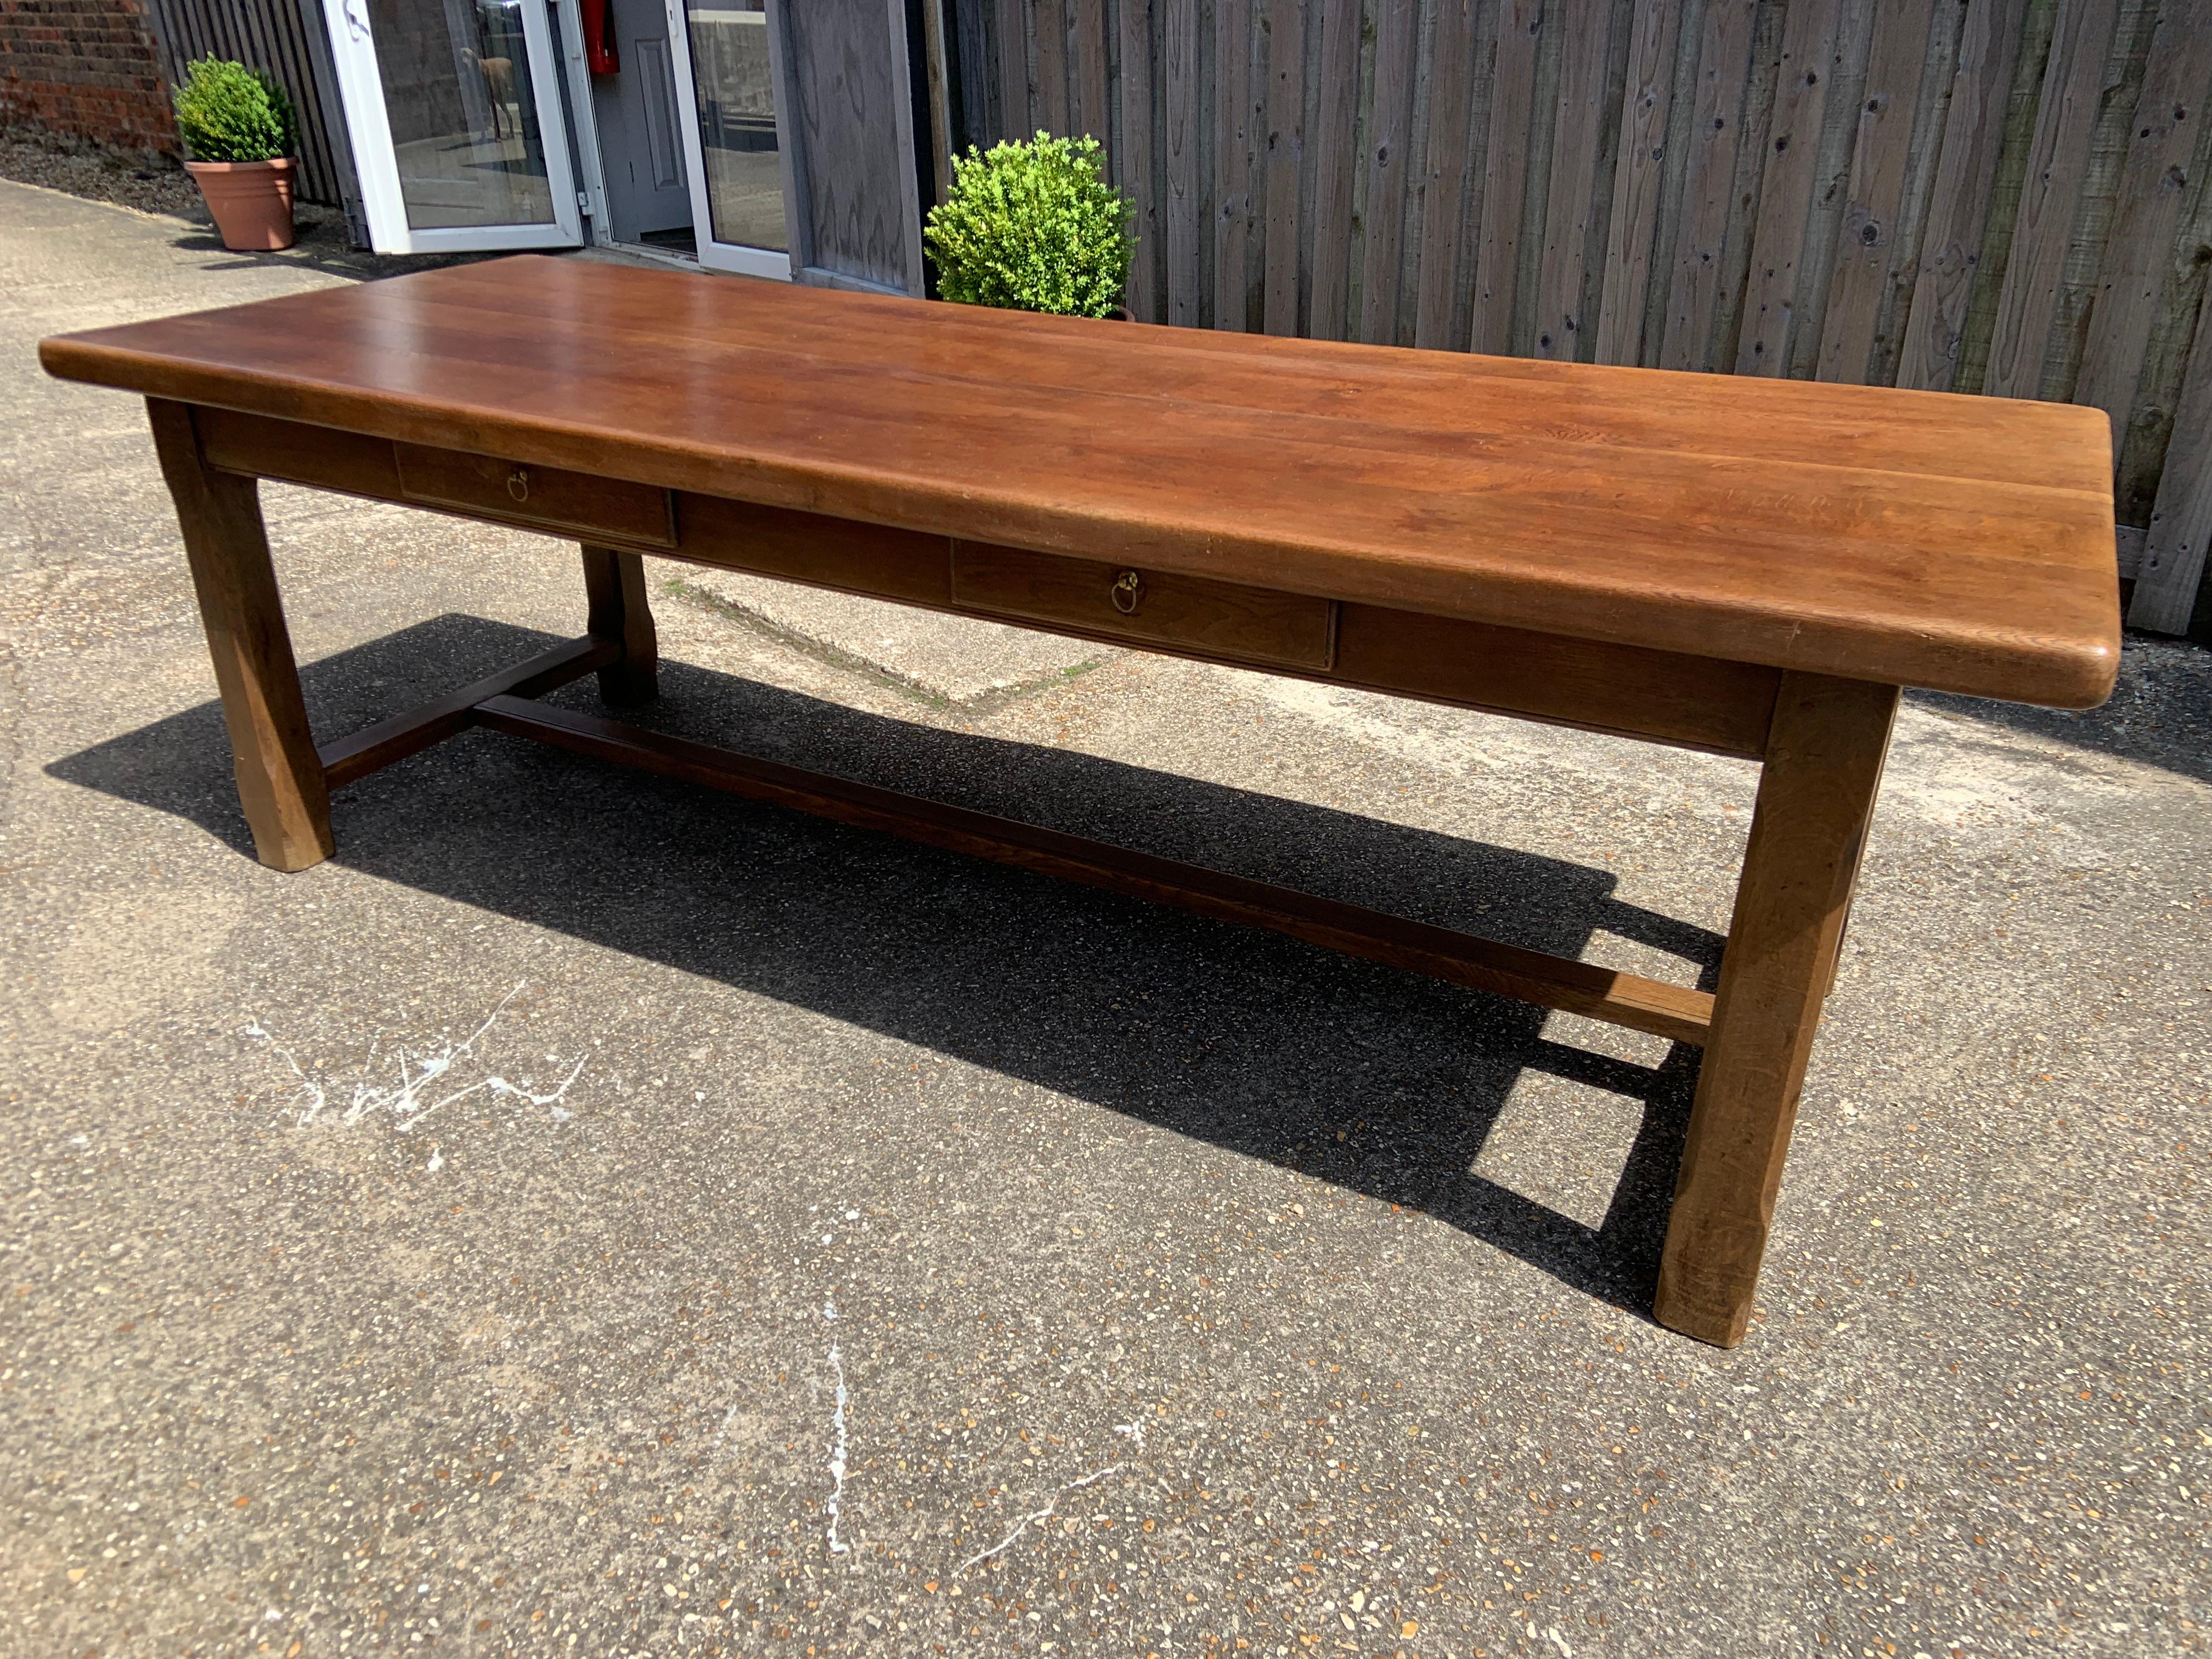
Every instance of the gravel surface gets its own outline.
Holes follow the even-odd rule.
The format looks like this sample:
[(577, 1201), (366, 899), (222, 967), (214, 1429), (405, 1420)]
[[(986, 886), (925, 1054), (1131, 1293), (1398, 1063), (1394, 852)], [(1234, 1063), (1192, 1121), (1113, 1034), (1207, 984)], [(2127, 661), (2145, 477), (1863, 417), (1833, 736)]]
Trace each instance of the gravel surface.
[(211, 223), (196, 185), (174, 159), (146, 153), (131, 154), (85, 142), (68, 140), (22, 127), (0, 128), (0, 178), (62, 191), (84, 198), (204, 224)]

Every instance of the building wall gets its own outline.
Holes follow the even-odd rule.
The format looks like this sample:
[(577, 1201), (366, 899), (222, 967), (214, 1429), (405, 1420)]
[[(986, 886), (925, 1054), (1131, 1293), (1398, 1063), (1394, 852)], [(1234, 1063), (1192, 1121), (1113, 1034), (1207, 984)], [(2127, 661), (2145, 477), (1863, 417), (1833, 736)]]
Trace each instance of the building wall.
[(178, 151), (179, 144), (166, 82), (142, 0), (0, 0), (0, 120), (138, 150)]

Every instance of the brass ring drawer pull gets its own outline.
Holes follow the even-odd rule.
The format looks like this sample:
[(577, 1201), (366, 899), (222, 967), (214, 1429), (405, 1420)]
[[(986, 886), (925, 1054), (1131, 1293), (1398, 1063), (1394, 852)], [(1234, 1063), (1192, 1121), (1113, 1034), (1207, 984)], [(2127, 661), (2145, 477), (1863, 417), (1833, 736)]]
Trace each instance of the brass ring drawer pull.
[(1110, 591), (1112, 602), (1118, 611), (1125, 615), (1134, 615), (1137, 610), (1142, 595), (1142, 580), (1135, 570), (1125, 570), (1120, 573)]
[(529, 494), (529, 474), (527, 469), (519, 466), (512, 469), (507, 479), (507, 492), (517, 503), (527, 501)]

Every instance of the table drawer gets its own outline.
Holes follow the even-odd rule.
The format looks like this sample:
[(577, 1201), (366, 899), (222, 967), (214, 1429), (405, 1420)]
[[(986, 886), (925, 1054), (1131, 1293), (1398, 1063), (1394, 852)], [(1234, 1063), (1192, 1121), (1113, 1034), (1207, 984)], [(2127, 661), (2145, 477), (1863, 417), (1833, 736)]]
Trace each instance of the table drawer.
[(952, 553), (952, 599), (956, 608), (1061, 627), (1084, 634), (1182, 649), (1197, 655), (1326, 672), (1333, 664), (1337, 609), (1334, 601), (1206, 579), (982, 544), (955, 542)]
[(641, 483), (599, 478), (588, 474), (400, 442), (395, 444), (401, 492), (404, 499), (592, 541), (608, 541), (635, 546), (672, 548), (678, 544), (671, 492)]

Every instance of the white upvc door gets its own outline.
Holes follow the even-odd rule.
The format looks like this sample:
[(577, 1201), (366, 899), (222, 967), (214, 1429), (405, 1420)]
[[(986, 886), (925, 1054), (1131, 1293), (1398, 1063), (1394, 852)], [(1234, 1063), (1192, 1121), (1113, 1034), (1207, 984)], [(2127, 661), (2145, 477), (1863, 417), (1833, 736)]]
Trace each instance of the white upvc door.
[(577, 246), (582, 242), (580, 217), (562, 112), (546, 0), (322, 0), (373, 245), (379, 252), (409, 253)]
[(709, 269), (785, 280), (792, 277), (788, 204), (793, 199), (793, 158), (785, 125), (784, 0), (665, 0), (679, 105), (690, 117), (681, 124), (699, 262)]

